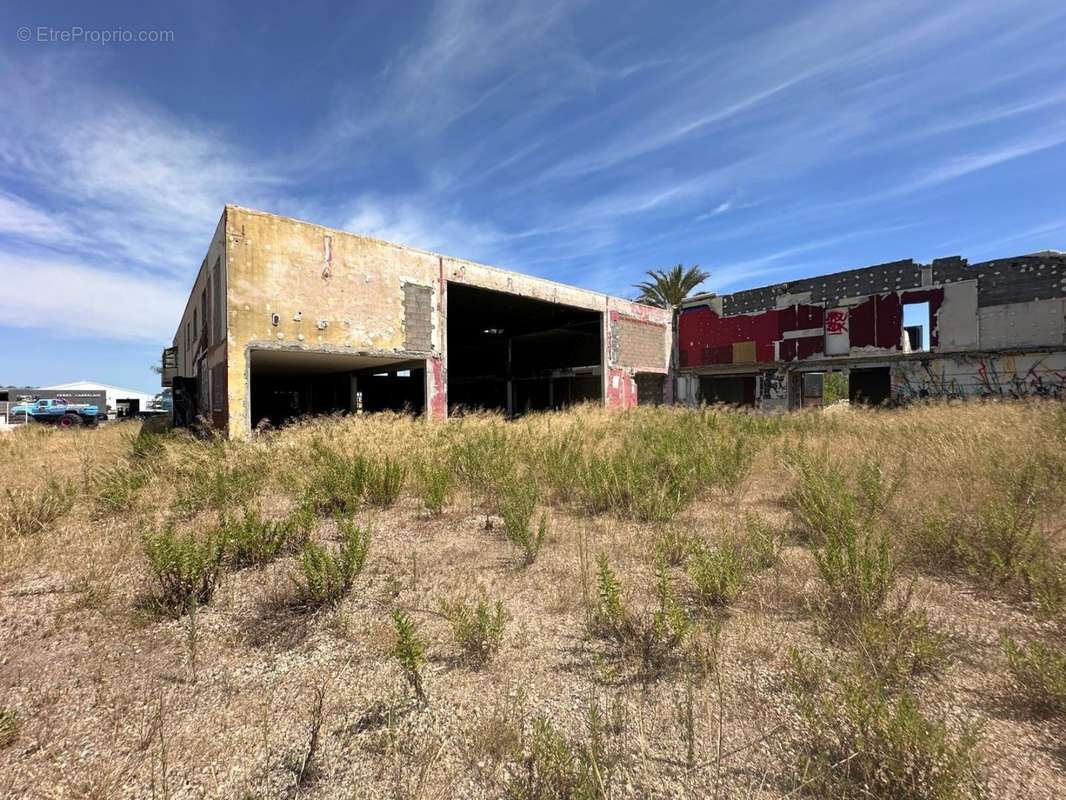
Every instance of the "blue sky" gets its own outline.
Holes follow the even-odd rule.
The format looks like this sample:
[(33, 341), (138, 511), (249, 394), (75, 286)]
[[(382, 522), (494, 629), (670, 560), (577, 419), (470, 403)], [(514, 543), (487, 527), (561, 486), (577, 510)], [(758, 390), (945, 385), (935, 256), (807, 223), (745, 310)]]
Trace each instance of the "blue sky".
[[(1066, 4), (1060, 2), (896, 2), (486, 3), (448, 0), (438, 3), (5, 3), (0, 29), (0, 383), (42, 384), (85, 378), (150, 389), (158, 383), (148, 369), (169, 340), (224, 203), (237, 203), (624, 295), (649, 268), (698, 263), (712, 273), (706, 289), (726, 291), (891, 260), (960, 254), (974, 261), (1066, 245)], [(39, 29), (172, 30), (169, 44), (38, 41)], [(31, 28), (31, 42), (18, 41), (19, 27)]]

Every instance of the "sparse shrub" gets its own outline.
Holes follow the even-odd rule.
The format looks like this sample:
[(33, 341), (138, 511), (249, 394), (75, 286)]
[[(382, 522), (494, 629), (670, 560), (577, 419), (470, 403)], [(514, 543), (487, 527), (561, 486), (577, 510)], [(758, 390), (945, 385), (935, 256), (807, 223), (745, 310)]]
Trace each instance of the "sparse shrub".
[(261, 566), (287, 552), (298, 552), (308, 540), (314, 516), (308, 507), (301, 507), (282, 520), (264, 520), (253, 510), (247, 510), (241, 519), (224, 521), (227, 544), (227, 560), (232, 567)]
[(1066, 624), (1066, 557), (1047, 557), (1032, 565), (1029, 574), (1033, 596), (1042, 615)]
[(983, 480), (988, 484), (974, 511), (953, 510), (944, 504), (923, 513), (913, 533), (905, 538), (907, 556), (911, 563), (931, 573), (948, 572), (964, 574), (982, 587), (1028, 600), (1035, 599), (1050, 616), (1056, 615), (1066, 602), (1066, 575), (1062, 558), (1055, 553), (1047, 536), (1038, 523), (1041, 512), (1056, 498), (1047, 487), (1058, 485), (1057, 478), (1048, 475), (1048, 466), (1033, 456), (1020, 464), (996, 465)]
[(858, 505), (848, 486), (845, 472), (839, 465), (830, 463), (827, 451), (818, 458), (806, 450), (786, 450), (785, 459), (794, 476), (794, 485), (787, 498), (806, 541), (816, 544), (823, 543), (832, 532), (857, 527)]
[(800, 720), (799, 759), (797, 766), (797, 788), (814, 797), (855, 798), (883, 797), (940, 800), (965, 800), (984, 796), (983, 779), (980, 773), (976, 730), (971, 727), (954, 737), (945, 723), (922, 714), (916, 697), (905, 691), (892, 699), (879, 684), (858, 673), (833, 670), (828, 664), (798, 654), (794, 649), (787, 679)]
[(366, 492), (368, 501), (373, 505), (383, 508), (388, 508), (395, 504), (401, 494), (407, 473), (407, 467), (403, 462), (386, 455), (383, 459), (370, 462), (366, 475)]
[(425, 644), (418, 634), (415, 625), (403, 611), (398, 609), (391, 612), (396, 636), (392, 654), (399, 664), (405, 678), (420, 704), (424, 704), (426, 700), (422, 675), (422, 669), (426, 661), (425, 652)]
[(345, 457), (317, 442), (312, 447), (311, 477), (304, 496), (304, 503), (320, 514), (353, 514), (360, 505), (366, 491), (371, 468), (368, 459), (360, 453)]
[(167, 433), (155, 433), (142, 429), (136, 435), (128, 434), (123, 435), (130, 448), (130, 459), (136, 463), (141, 463), (158, 458), (164, 452), (166, 441), (172, 437)]
[(623, 654), (638, 657), (644, 676), (651, 676), (678, 661), (681, 647), (690, 628), (690, 621), (674, 592), (666, 563), (662, 559), (657, 563), (654, 593), (657, 603), (655, 609), (642, 613), (630, 613), (623, 604), (621, 583), (611, 569), (605, 556), (601, 554), (598, 559), (597, 580), (597, 605), (591, 617), (591, 633), (609, 639), (616, 643)]
[[(907, 470), (905, 462), (899, 462), (893, 472), (889, 473), (879, 460), (867, 458), (854, 467), (830, 455), (827, 449), (816, 454), (804, 449), (788, 449), (785, 455), (785, 460), (794, 476), (795, 484), (787, 497), (806, 540), (817, 545), (834, 532), (853, 528), (864, 529), (889, 516), (891, 502), (900, 489)], [(854, 471), (854, 482), (848, 479)]]
[(446, 459), (439, 457), (431, 456), (418, 461), (415, 468), (415, 479), (420, 497), (428, 513), (435, 516), (439, 516), (450, 501), (454, 491), (455, 475), (453, 465)]
[(14, 709), (4, 707), (0, 707), (0, 750), (14, 743), (18, 735), (19, 725), (19, 718)]
[(151, 474), (146, 464), (130, 464), (121, 462), (116, 464), (100, 468), (94, 472), (90, 485), (94, 503), (98, 511), (104, 514), (115, 514), (127, 511), (134, 506), (140, 489), (147, 484)]
[(561, 502), (569, 502), (575, 497), (578, 488), (579, 472), (583, 451), (580, 427), (575, 424), (558, 436), (547, 438), (539, 452), (541, 472), (555, 499)]
[(890, 474), (879, 460), (868, 458), (860, 463), (857, 472), (855, 492), (860, 512), (865, 523), (888, 512), (892, 501), (900, 490), (907, 471), (906, 463), (901, 461), (897, 464), (894, 474)]
[(179, 478), (179, 492), (174, 504), (176, 510), (186, 513), (194, 513), (204, 509), (215, 509), (221, 511), (247, 503), (257, 492), (266, 474), (263, 463), (253, 459), (250, 452), (240, 451), (229, 457), (228, 444), (220, 440), (211, 444), (201, 458), (191, 463)]
[[(654, 438), (654, 431), (639, 431), (624, 439), (615, 453), (588, 453), (578, 468), (578, 494), (585, 509), (592, 513), (610, 512), (644, 522), (669, 522), (694, 498), (698, 485), (698, 477), (694, 461), (673, 447), (674, 439), (662, 440)], [(691, 455), (691, 442), (684, 451)]]
[(739, 547), (733, 541), (717, 546), (699, 548), (690, 561), (689, 572), (698, 601), (705, 606), (726, 606), (732, 604), (743, 590), (748, 578), (747, 568)]
[(1033, 642), (1027, 645), (1019, 644), (1007, 636), (1002, 636), (1001, 644), (1007, 658), (1014, 692), (1028, 706), (1041, 713), (1066, 714), (1066, 650), (1039, 642)]
[(656, 540), (656, 555), (672, 566), (682, 566), (698, 548), (698, 540), (693, 536), (679, 527), (672, 525), (667, 525), (662, 528)]
[(964, 572), (966, 560), (962, 542), (967, 536), (967, 525), (960, 515), (952, 512), (941, 504), (924, 510), (917, 521), (902, 532), (905, 556), (910, 564), (931, 574)]
[(326, 547), (309, 541), (305, 543), (298, 562), (298, 570), (292, 577), (296, 587), (296, 600), (301, 605), (313, 608), (337, 602), (345, 596), (364, 567), (371, 539), (370, 532), (362, 530), (351, 520), (340, 520), (338, 523), (342, 537), (340, 548), (336, 554)]
[(703, 486), (719, 486), (728, 490), (734, 490), (748, 473), (755, 454), (751, 437), (736, 436), (730, 441), (724, 438), (712, 442), (702, 443), (697, 462), (700, 479)]
[(144, 547), (150, 569), (158, 584), (159, 591), (158, 598), (160, 605), (174, 613), (180, 614), (185, 613), (193, 602), (200, 606), (208, 604), (221, 581), (223, 560), (226, 552), (225, 531), (217, 529), (201, 537), (191, 533), (177, 534), (171, 526), (161, 532), (146, 536), (144, 540)]
[(981, 580), (993, 585), (1004, 586), (1026, 575), (1031, 565), (1047, 553), (1047, 544), (1035, 526), (1038, 509), (1034, 469), (1023, 469), (1020, 475), (1009, 483), (1006, 491), (988, 498), (980, 508), (976, 528), (970, 535), (961, 540), (968, 570)]
[(507, 767), (508, 778), (503, 795), (510, 800), (556, 800), (566, 798), (606, 799), (611, 796), (612, 775), (620, 757), (607, 751), (602, 716), (591, 708), (586, 717), (586, 740), (570, 741), (555, 729), (547, 717), (539, 716), (534, 719), (531, 736), (514, 762)]
[(451, 625), (454, 637), (468, 661), (477, 664), (483, 664), (492, 659), (498, 651), (502, 641), (506, 617), (502, 601), (498, 600), (491, 604), (483, 597), (469, 603), (464, 597), (453, 601), (441, 598), (439, 605), (442, 614)]
[(757, 570), (767, 569), (776, 565), (778, 561), (782, 544), (782, 538), (766, 520), (754, 514), (748, 514), (745, 518), (745, 529), (744, 550), (748, 562), (752, 569)]
[(73, 484), (61, 482), (51, 477), (40, 489), (14, 489), (9, 487), (4, 490), (5, 501), (0, 514), (0, 532), (15, 536), (26, 536), (38, 534), (69, 511), (72, 506), (76, 492)]
[(501, 510), (506, 536), (513, 544), (521, 549), (525, 564), (529, 565), (534, 562), (544, 541), (547, 530), (547, 516), (542, 514), (537, 530), (533, 532), (531, 524), (538, 499), (538, 489), (533, 482), (516, 478), (507, 485), (501, 505)]
[(887, 535), (870, 532), (860, 534), (854, 526), (845, 526), (827, 532), (823, 546), (815, 549), (814, 556), (821, 577), (826, 588), (824, 609), (831, 619), (846, 623), (867, 617), (882, 606), (892, 585), (894, 574), (894, 565), (889, 553)]
[(499, 507), (502, 485), (514, 471), (514, 459), (511, 452), (506, 429), (493, 419), (489, 424), (466, 427), (465, 421), (455, 428), (455, 437), (451, 453), (458, 478), (487, 511), (494, 511)]
[(597, 564), (597, 604), (591, 617), (594, 634), (604, 636), (617, 636), (623, 629), (627, 617), (622, 597), (622, 585), (609, 565), (605, 554), (599, 554)]
[(909, 608), (905, 600), (896, 607), (861, 621), (858, 626), (854, 643), (861, 667), (881, 685), (889, 688), (904, 685), (913, 677), (938, 673), (947, 661), (947, 638), (933, 630), (924, 611)]
[(651, 676), (678, 662), (679, 652), (690, 629), (690, 621), (673, 590), (668, 570), (664, 562), (660, 561), (657, 570), (655, 591), (658, 607), (649, 618), (631, 618), (626, 621), (625, 630), (628, 638), (637, 646), (644, 674)]

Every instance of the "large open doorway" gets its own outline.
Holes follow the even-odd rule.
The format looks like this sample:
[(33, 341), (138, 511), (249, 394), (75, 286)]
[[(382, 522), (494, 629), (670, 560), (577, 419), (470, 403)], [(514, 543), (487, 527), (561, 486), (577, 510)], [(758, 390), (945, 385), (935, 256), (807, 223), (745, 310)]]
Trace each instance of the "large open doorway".
[(253, 428), (267, 423), (278, 426), (302, 417), (325, 414), (393, 410), (421, 414), (425, 405), (425, 362), (343, 353), (288, 350), (252, 349), (250, 353), (250, 421)]
[(850, 402), (870, 405), (878, 405), (888, 402), (891, 396), (891, 384), (890, 367), (851, 368), (849, 379), (849, 396)]
[(462, 408), (499, 410), (513, 416), (536, 410), (560, 409), (583, 401), (602, 400), (602, 322), (601, 313), (517, 295), (448, 282), (447, 295), (447, 373), (449, 413)]
[(756, 380), (754, 375), (729, 375), (727, 376), (701, 376), (700, 381), (701, 401), (708, 404), (724, 404), (736, 406), (755, 406)]

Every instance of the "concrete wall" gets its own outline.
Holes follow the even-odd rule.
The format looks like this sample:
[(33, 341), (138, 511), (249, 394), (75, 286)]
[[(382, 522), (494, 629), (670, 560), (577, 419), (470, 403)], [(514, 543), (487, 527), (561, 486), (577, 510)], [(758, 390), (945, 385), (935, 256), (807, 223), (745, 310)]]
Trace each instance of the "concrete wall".
[[(226, 267), (226, 215), (225, 211), (217, 226), (192, 288), (172, 343), (177, 352), (177, 376), (198, 378), (202, 414), (218, 426), (225, 426), (228, 415), (224, 394), (212, 389), (212, 374), (219, 374), (214, 368), (226, 361), (227, 290)], [(207, 319), (203, 319), (206, 299)]]
[[(441, 329), (439, 314), (431, 302), (429, 352), (410, 353), (404, 324), (406, 298), (433, 296), (439, 283), (440, 259), (427, 253), (302, 222), (228, 205), (225, 211), (229, 289), (227, 384), (229, 432), (237, 435), (249, 428), (248, 385), (250, 349), (312, 350), (377, 356), (441, 358)], [(424, 343), (424, 328), (412, 332)]]
[(1001, 349), (1066, 344), (1066, 305), (1062, 297), (1018, 303), (981, 307), (977, 317), (982, 349)]
[[(679, 328), (681, 366), (694, 374), (740, 374), (749, 362), (747, 374), (758, 376), (757, 405), (776, 409), (787, 403), (789, 373), (845, 369), (854, 366), (893, 366), (893, 399), (906, 400), (921, 396), (960, 396), (1058, 394), (1061, 383), (1058, 364), (1066, 351), (1066, 255), (1050, 252), (972, 264), (959, 257), (937, 259), (927, 266), (904, 260), (720, 296), (694, 299), (683, 308)], [(929, 303), (928, 354), (910, 354), (901, 342), (906, 306), (911, 303)]]
[[(670, 347), (670, 312), (602, 294), (517, 273), (234, 206), (227, 206), (194, 288), (174, 342), (178, 349), (178, 375), (198, 375), (203, 357), (202, 398), (206, 404), (223, 397), (225, 406), (215, 421), (235, 434), (249, 430), (248, 385), (250, 349), (291, 349), (426, 360), (427, 414), (440, 419), (447, 414), (447, 355), (445, 351), (448, 283), (460, 283), (594, 311), (603, 315), (603, 397), (607, 407), (623, 408), (637, 405), (636, 373), (666, 372)], [(221, 266), (226, 311), (222, 342), (216, 348), (210, 341), (186, 345), (185, 334), (204, 291), (211, 292), (216, 262)], [(223, 363), (224, 370), (210, 370)]]
[(1066, 400), (1066, 352), (1036, 353), (1037, 354), (961, 356), (899, 362), (892, 366), (892, 387), (893, 399), (902, 402), (918, 399), (958, 399), (980, 397), (1024, 398), (1029, 397), (1049, 397)]

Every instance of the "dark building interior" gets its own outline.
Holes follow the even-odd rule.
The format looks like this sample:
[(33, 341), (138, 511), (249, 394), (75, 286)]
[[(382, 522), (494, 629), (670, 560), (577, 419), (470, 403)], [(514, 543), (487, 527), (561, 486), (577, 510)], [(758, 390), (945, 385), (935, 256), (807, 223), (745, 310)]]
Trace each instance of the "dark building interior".
[(890, 368), (886, 366), (869, 368), (852, 368), (849, 373), (849, 402), (871, 405), (878, 405), (888, 401), (891, 396), (891, 385)]
[(423, 361), (410, 362), (338, 353), (273, 350), (251, 350), (250, 383), (250, 409), (253, 428), (265, 422), (278, 427), (300, 417), (362, 410), (368, 412), (389, 410), (422, 413), (425, 401), (425, 377)]
[(601, 313), (526, 297), (449, 282), (447, 289), (447, 374), (449, 413), (461, 408), (499, 410), (514, 416), (530, 411), (562, 408), (584, 401), (599, 401), (602, 397)]
[(714, 377), (706, 376), (700, 378), (701, 401), (708, 404), (723, 404), (739, 406), (750, 406), (755, 404), (756, 378), (752, 375), (739, 375), (735, 376), (718, 376)]

